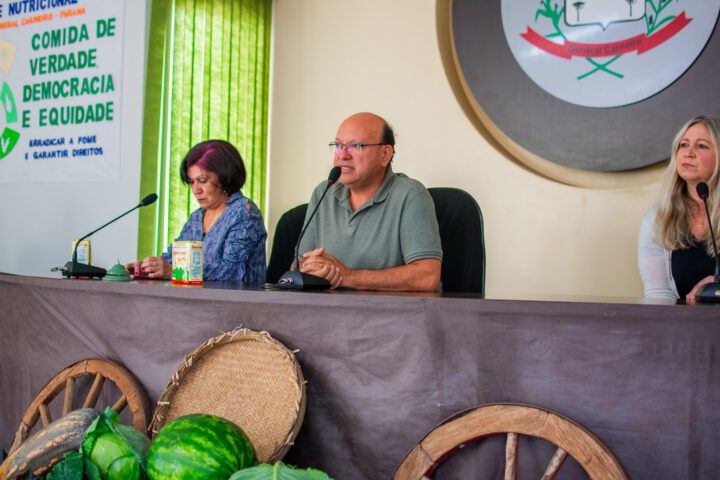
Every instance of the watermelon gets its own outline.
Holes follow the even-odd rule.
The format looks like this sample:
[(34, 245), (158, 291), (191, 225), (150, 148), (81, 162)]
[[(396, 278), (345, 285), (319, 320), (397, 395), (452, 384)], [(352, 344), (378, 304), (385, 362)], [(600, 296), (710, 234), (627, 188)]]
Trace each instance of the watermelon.
[(198, 479), (217, 480), (226, 480), (236, 471), (258, 464), (253, 446), (243, 431), (235, 424), (219, 417), (205, 414), (190, 414), (176, 419), (165, 425), (158, 433), (150, 448), (147, 458), (147, 472), (151, 480), (194, 480)]

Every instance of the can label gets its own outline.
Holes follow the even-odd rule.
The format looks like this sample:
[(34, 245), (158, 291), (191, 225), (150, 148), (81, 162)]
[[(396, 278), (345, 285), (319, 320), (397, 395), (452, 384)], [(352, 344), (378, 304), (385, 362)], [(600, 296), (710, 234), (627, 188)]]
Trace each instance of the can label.
[(172, 246), (172, 284), (183, 284), (198, 285), (203, 283), (203, 241), (175, 241)]
[[(83, 239), (77, 247), (77, 262), (80, 263), (90, 265), (91, 263), (91, 245), (89, 239)], [(79, 239), (74, 239), (72, 243), (72, 247), (71, 256), (75, 250), (75, 247)]]

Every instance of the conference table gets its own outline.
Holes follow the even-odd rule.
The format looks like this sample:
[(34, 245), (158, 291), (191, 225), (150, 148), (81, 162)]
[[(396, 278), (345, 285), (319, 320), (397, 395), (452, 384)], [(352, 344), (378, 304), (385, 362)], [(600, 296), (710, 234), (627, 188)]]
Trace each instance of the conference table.
[[(606, 442), (633, 479), (716, 479), (720, 460), (720, 306), (646, 305), (635, 299), (558, 297), (514, 299), (433, 293), (291, 292), (227, 282), (207, 282), (201, 287), (179, 287), (163, 281), (112, 282), (34, 277), (0, 273), (0, 447), (8, 449), (23, 413), (42, 387), (64, 367), (86, 358), (107, 358), (121, 363), (139, 378), (154, 405), (183, 357), (207, 339), (239, 327), (267, 332), (296, 353), (307, 383), (307, 413), (298, 437), (284, 460), (289, 464), (320, 469), (336, 479), (388, 479), (415, 443), (448, 416), (477, 405), (500, 402), (540, 405), (577, 421)], [(473, 478), (498, 478), (497, 467), (481, 450), (466, 449), (438, 470), (436, 478), (462, 478), (453, 472), (470, 470)], [(531, 443), (519, 466), (527, 472), (545, 468), (544, 447)], [(572, 463), (562, 478), (582, 478)]]

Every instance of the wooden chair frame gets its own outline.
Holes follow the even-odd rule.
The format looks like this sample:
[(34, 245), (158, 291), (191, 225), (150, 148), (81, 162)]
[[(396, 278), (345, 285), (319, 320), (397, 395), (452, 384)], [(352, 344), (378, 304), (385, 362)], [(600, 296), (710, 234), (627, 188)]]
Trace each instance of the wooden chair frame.
[(87, 359), (67, 367), (50, 380), (37, 396), (26, 411), (16, 432), (10, 451), (14, 450), (29, 436), (32, 429), (40, 418), (43, 428), (53, 421), (49, 406), (53, 399), (64, 390), (63, 416), (75, 409), (76, 383), (79, 378), (87, 376), (94, 376), (93, 383), (80, 408), (96, 407), (97, 402), (106, 380), (112, 381), (120, 390), (121, 396), (112, 404), (111, 408), (119, 413), (129, 406), (133, 416), (133, 426), (140, 431), (147, 434), (151, 416), (150, 404), (145, 390), (132, 373), (120, 364), (104, 359)]
[(393, 480), (417, 480), (428, 478), (441, 462), (467, 443), (495, 434), (507, 434), (505, 454), (505, 480), (517, 479), (518, 435), (527, 435), (545, 439), (558, 447), (549, 462), (541, 480), (554, 480), (569, 453), (593, 479), (625, 480), (629, 478), (622, 465), (609, 448), (594, 434), (571, 419), (537, 406), (514, 404), (491, 404), (480, 406), (461, 412), (445, 421), (425, 436), (408, 454), (394, 473)]

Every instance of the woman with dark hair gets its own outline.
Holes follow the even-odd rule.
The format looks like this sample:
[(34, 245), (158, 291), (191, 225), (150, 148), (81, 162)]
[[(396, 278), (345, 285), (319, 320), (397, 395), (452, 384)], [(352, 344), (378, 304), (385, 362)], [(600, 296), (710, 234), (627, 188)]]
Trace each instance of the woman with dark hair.
[[(266, 274), (265, 251), (266, 232), (261, 214), (257, 206), (240, 192), (246, 178), (246, 171), (240, 154), (232, 144), (222, 140), (208, 140), (195, 145), (187, 154), (180, 167), (181, 180), (190, 187), (200, 207), (191, 214), (176, 241), (203, 241), (203, 280), (239, 280), (249, 283), (264, 283)], [(160, 257), (150, 257), (127, 264), (126, 268), (131, 272), (140, 272), (152, 278), (170, 279), (172, 271), (172, 245)]]
[(703, 201), (697, 194), (697, 185), (703, 181), (709, 186), (708, 207), (716, 239), (720, 237), (720, 183), (718, 179), (720, 144), (720, 119), (708, 116), (697, 116), (683, 125), (673, 140), (670, 162), (663, 175), (658, 203), (650, 208), (643, 218), (638, 243), (638, 254), (639, 268), (644, 285), (644, 298), (654, 302), (676, 302), (679, 298), (694, 304), (697, 288), (712, 281), (715, 262), (713, 245)]

